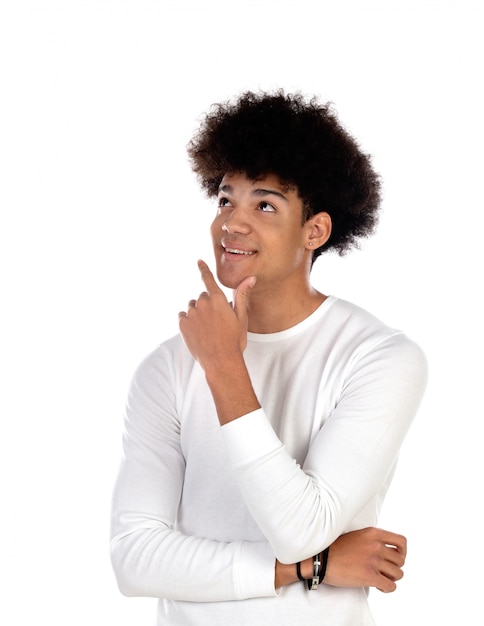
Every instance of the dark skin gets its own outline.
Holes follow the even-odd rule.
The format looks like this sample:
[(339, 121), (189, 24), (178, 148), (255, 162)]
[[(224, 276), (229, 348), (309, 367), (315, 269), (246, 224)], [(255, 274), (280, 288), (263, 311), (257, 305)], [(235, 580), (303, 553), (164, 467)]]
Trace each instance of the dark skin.
[[(220, 424), (225, 424), (260, 408), (243, 356), (247, 341), (247, 332), (270, 333), (286, 329), (305, 319), (327, 298), (312, 287), (309, 280), (313, 250), (325, 243), (331, 234), (331, 217), (326, 213), (320, 213), (302, 223), (302, 202), (296, 189), (285, 189), (274, 175), (254, 182), (240, 174), (223, 177), (220, 189), (218, 212), (211, 229), (219, 281), (234, 291), (233, 304), (228, 301), (205, 262), (199, 261), (199, 270), (206, 290), (196, 299), (190, 300), (187, 311), (179, 314), (180, 331), (188, 348), (203, 369), (214, 400)], [(400, 535), (376, 528), (367, 528), (342, 535), (331, 545), (325, 579), (325, 584), (347, 587), (375, 587), (384, 592), (394, 591), (398, 580), (402, 578), (406, 552), (406, 539)], [(275, 561), (275, 588), (297, 582), (296, 564), (285, 564)], [(311, 578), (313, 570), (312, 559), (307, 559), (300, 564), (303, 577)]]
[[(374, 587), (385, 593), (393, 592), (396, 588), (396, 582), (402, 578), (407, 548), (405, 537), (378, 528), (370, 527), (341, 535), (330, 547), (326, 574), (324, 580), (325, 584), (340, 587)], [(275, 569), (275, 587), (277, 588), (298, 581), (295, 564), (283, 565), (277, 561)], [(307, 559), (301, 563), (301, 573), (304, 578), (311, 578), (313, 571), (312, 559)]]

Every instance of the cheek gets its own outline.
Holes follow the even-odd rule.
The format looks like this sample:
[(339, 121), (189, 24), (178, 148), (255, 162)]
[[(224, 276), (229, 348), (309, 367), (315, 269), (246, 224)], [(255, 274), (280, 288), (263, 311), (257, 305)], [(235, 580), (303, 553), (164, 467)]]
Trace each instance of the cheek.
[(306, 250), (304, 240), (300, 237), (295, 237), (287, 240), (281, 251), (282, 256), (284, 257), (287, 265), (294, 268), (300, 265), (304, 261)]
[(213, 241), (220, 237), (222, 231), (221, 227), (223, 222), (218, 215), (213, 221), (210, 227), (210, 233)]

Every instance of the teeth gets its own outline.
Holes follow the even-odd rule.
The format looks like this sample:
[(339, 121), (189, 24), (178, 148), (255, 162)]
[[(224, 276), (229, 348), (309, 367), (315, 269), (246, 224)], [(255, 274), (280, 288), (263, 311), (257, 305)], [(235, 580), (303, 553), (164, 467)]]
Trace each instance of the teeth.
[(244, 251), (236, 249), (226, 248), (225, 247), (226, 252), (233, 253), (231, 254), (246, 255), (250, 255), (254, 253), (250, 251)]

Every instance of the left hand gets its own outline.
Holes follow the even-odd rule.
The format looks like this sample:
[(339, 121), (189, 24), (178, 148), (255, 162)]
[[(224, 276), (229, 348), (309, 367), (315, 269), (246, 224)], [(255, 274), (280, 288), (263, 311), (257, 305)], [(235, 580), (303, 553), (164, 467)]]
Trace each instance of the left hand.
[(407, 552), (407, 542), (404, 536), (378, 528), (369, 527), (341, 535), (330, 547), (327, 569), (324, 582), (328, 585), (350, 587), (375, 587), (381, 591), (386, 593), (395, 591), (397, 582), (403, 577), (403, 568)]
[[(324, 584), (340, 587), (374, 587), (385, 593), (394, 592), (397, 587), (396, 582), (403, 578), (403, 571), (407, 550), (407, 542), (405, 537), (379, 528), (370, 527), (349, 532), (340, 536), (330, 547), (326, 573)], [(276, 561), (275, 574), (275, 588), (297, 582), (296, 564), (286, 565)], [(308, 579), (312, 576), (313, 568), (313, 557), (301, 562), (301, 572), (303, 577)]]
[(249, 293), (255, 282), (255, 277), (248, 277), (241, 282), (235, 293), (233, 306), (229, 303), (224, 294), (216, 282), (212, 273), (205, 262), (199, 260), (198, 265), (206, 290), (202, 292), (197, 300), (190, 300), (187, 311), (179, 312), (179, 327), (183, 338), (192, 355), (201, 365), (205, 369), (207, 364), (214, 361), (223, 366), (236, 354), (242, 354), (247, 344), (248, 308)]

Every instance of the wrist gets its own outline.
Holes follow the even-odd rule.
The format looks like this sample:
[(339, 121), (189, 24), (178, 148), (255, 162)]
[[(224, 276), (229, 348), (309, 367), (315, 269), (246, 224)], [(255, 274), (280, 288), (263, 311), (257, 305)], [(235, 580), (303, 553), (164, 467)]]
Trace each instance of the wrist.
[[(317, 590), (320, 583), (322, 583), (325, 577), (328, 559), (329, 547), (320, 552), (311, 559), (308, 559), (303, 562), (298, 562), (296, 566), (297, 575), (299, 580), (307, 585), (308, 590)], [(308, 570), (312, 567), (312, 571)]]
[(217, 391), (217, 388), (226, 385), (232, 385), (239, 381), (249, 377), (242, 351), (241, 352), (232, 353), (228, 356), (221, 358), (211, 358), (204, 362), (202, 366), (204, 370), (205, 376), (210, 387), (213, 391)]
[(256, 397), (242, 354), (222, 363), (212, 363), (205, 368), (205, 376), (213, 397), (220, 423), (222, 425), (258, 409), (260, 405)]
[(284, 564), (276, 560), (275, 567), (275, 589), (288, 585), (297, 581), (296, 564)]
[(311, 557), (301, 562), (300, 567), (301, 575), (304, 580), (306, 580), (310, 579), (313, 575), (313, 558)]

